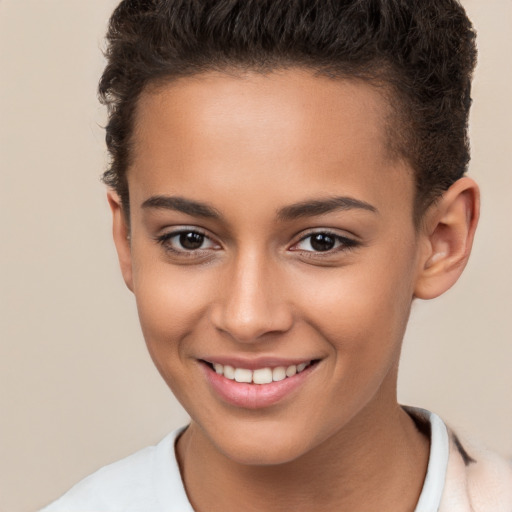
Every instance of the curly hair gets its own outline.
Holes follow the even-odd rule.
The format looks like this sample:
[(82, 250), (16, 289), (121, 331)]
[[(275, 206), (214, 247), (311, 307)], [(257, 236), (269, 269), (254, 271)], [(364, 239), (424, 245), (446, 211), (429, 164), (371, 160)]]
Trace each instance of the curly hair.
[(126, 174), (130, 163), (133, 126), (138, 98), (148, 85), (215, 70), (248, 70), (267, 72), (280, 68), (299, 67), (334, 78), (356, 78), (389, 89), (389, 102), (395, 115), (387, 129), (390, 149), (409, 163), (416, 176), (415, 214), (416, 220), (438, 196), (465, 173), (469, 162), (468, 121), (472, 75), (476, 61), (475, 32), (461, 5), (454, 0), (123, 0), (112, 14), (107, 35), (107, 64), (99, 84), (100, 99), (108, 108), (106, 143), (111, 156), (110, 166), (103, 175), (103, 181), (119, 193), (125, 211), (129, 212), (129, 194)]

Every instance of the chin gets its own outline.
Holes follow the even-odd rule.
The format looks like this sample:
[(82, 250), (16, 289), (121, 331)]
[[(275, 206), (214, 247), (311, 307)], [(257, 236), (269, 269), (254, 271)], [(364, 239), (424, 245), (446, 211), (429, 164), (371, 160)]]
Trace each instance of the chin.
[(299, 458), (304, 453), (296, 447), (279, 445), (266, 446), (256, 445), (251, 443), (251, 445), (243, 444), (235, 446), (232, 445), (223, 450), (225, 456), (235, 463), (250, 466), (268, 466), (279, 465), (289, 463)]
[(291, 462), (299, 458), (313, 448), (314, 442), (305, 438), (304, 433), (293, 434), (287, 429), (280, 428), (274, 425), (264, 428), (256, 423), (255, 428), (235, 433), (231, 430), (227, 431), (228, 435), (211, 439), (217, 449), (233, 462), (244, 465), (261, 466), (278, 465)]

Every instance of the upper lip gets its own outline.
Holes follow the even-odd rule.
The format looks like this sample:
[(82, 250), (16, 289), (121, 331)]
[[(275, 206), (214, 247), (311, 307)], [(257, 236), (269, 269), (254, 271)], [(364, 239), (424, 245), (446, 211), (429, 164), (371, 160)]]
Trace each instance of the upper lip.
[(252, 370), (269, 367), (273, 368), (278, 367), (286, 367), (303, 363), (308, 363), (311, 361), (317, 360), (320, 358), (310, 358), (306, 357), (302, 358), (286, 358), (271, 356), (248, 358), (237, 356), (214, 356), (201, 358), (200, 360), (213, 364), (220, 364), (224, 366), (228, 365), (237, 368)]

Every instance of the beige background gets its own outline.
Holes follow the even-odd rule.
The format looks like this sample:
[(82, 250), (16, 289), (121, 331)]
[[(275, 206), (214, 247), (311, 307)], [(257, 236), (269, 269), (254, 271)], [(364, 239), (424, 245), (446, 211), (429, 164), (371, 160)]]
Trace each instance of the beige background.
[[(45, 504), (94, 469), (153, 442), (187, 419), (151, 365), (139, 330), (133, 299), (122, 283), (110, 237), (109, 217), (99, 176), (106, 162), (101, 125), (105, 115), (96, 102), (95, 89), (103, 64), (100, 48), (108, 16), (116, 0), (0, 0), (0, 238), (1, 242), (0, 405), (0, 512), (27, 512)], [(512, 136), (511, 64), (512, 42), (509, 31), (512, 21), (511, 0), (468, 0), (464, 2), (479, 32), (480, 62), (476, 77), (471, 128), (474, 155), (470, 173), (482, 184), (483, 214), (472, 260), (460, 283), (444, 297), (428, 303), (416, 303), (405, 346), (400, 383), (400, 398), (405, 402), (431, 408), (456, 427), (483, 440), (490, 447), (512, 457), (512, 340), (512, 173), (510, 167)]]

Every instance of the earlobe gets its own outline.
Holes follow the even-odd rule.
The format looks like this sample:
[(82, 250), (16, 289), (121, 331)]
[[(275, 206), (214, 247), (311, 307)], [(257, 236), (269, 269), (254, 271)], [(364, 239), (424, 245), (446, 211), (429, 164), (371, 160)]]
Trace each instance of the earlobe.
[(107, 194), (108, 201), (112, 214), (113, 228), (113, 237), (117, 252), (121, 271), (125, 282), (128, 288), (133, 292), (132, 263), (131, 250), (130, 231), (120, 199), (115, 191), (109, 190)]
[(414, 293), (415, 298), (428, 299), (437, 297), (453, 286), (460, 276), (467, 263), (471, 250), (479, 215), (480, 203), (478, 186), (471, 178), (463, 177), (453, 184), (433, 206), (426, 212), (421, 235), (424, 239), (425, 250), (421, 257), (418, 277)]

